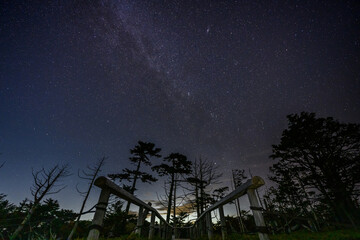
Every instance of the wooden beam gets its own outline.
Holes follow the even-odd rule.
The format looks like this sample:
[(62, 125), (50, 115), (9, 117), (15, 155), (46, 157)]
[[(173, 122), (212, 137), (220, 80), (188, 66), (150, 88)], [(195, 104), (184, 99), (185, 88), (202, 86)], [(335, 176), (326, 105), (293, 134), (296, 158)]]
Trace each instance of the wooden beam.
[(154, 211), (157, 217), (161, 220), (163, 220), (166, 225), (170, 226), (161, 215), (158, 211), (141, 200), (137, 198), (113, 182), (109, 179), (103, 176), (100, 176), (95, 180), (94, 185), (103, 189), (104, 188), (108, 188), (110, 191), (110, 193), (115, 195), (125, 200), (130, 202), (135, 205), (140, 206), (141, 206), (145, 209), (152, 212)]
[(141, 231), (143, 223), (143, 215), (144, 211), (143, 210), (143, 206), (140, 206), (139, 208), (138, 215), (137, 224), (136, 228), (135, 233), (141, 235)]
[(150, 240), (154, 238), (154, 234), (155, 230), (154, 225), (155, 227), (155, 216), (156, 218), (155, 212), (152, 212), (151, 215), (150, 228), (149, 233), (149, 237), (148, 237)]
[(246, 182), (238, 187), (233, 191), (229, 194), (208, 208), (198, 217), (197, 221), (203, 217), (208, 213), (206, 212), (210, 212), (216, 209), (221, 206), (226, 204), (246, 194), (248, 189), (255, 189), (265, 184), (264, 180), (260, 177), (258, 176), (254, 176)]
[[(250, 209), (252, 209), (253, 214), (255, 221), (255, 223), (258, 229), (266, 229), (266, 225), (262, 214), (261, 207), (259, 203), (258, 199), (255, 193), (255, 189), (248, 189), (247, 192), (250, 204)], [(259, 232), (261, 231), (258, 232), (259, 238), (261, 240), (269, 240), (269, 238), (266, 232)]]
[(96, 206), (96, 210), (92, 221), (92, 225), (90, 226), (90, 230), (88, 235), (87, 240), (98, 240), (99, 238), (101, 228), (102, 230), (103, 222), (110, 195), (110, 190), (107, 188), (103, 188), (101, 191), (98, 202)]
[(208, 212), (206, 216), (206, 226), (208, 238), (210, 240), (212, 240), (214, 236), (213, 233), (213, 228), (211, 216), (211, 212)]
[(219, 211), (221, 226), (222, 238), (223, 240), (227, 239), (227, 233), (226, 222), (224, 214), (223, 206), (221, 206), (219, 207)]

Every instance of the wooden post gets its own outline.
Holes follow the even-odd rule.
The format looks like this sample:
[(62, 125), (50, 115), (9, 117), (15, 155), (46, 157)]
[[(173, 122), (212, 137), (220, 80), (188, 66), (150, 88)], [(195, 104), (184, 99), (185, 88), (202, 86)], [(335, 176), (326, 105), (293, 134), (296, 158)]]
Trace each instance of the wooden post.
[(162, 231), (161, 235), (162, 233), (162, 239), (166, 239), (166, 235), (167, 227), (166, 222), (163, 222)]
[(164, 230), (163, 237), (164, 235), (163, 239), (166, 239), (164, 240), (168, 239), (168, 226), (165, 222), (164, 226)]
[(196, 222), (194, 225), (194, 230), (195, 238), (199, 238), (198, 225)]
[(210, 240), (214, 239), (213, 238), (213, 228), (211, 216), (211, 212), (208, 212), (205, 217), (206, 217), (206, 226), (208, 238)]
[(194, 238), (198, 238), (197, 227), (197, 226), (195, 222), (193, 229), (193, 234)]
[(167, 226), (166, 230), (167, 229), (166, 233), (167, 231), (166, 238), (167, 239), (171, 239), (172, 237), (172, 230), (170, 226)]
[(256, 226), (258, 229), (259, 240), (269, 240), (268, 234), (266, 232), (266, 226), (261, 210), (262, 209), (260, 206), (259, 202), (255, 193), (255, 189), (248, 189), (247, 192), (250, 204), (250, 209), (252, 210), (255, 221)]
[(219, 207), (219, 211), (221, 226), (222, 238), (223, 240), (227, 239), (227, 233), (226, 222), (224, 214), (223, 206), (221, 206)]
[(199, 224), (198, 222), (196, 225), (196, 238), (200, 238), (201, 236)]
[(166, 239), (171, 239), (172, 237), (172, 233), (171, 228), (172, 227), (168, 226), (166, 228)]
[(203, 219), (204, 218), (200, 219), (198, 223), (199, 231), (199, 237), (202, 237), (204, 232), (203, 229)]
[(163, 232), (163, 227), (164, 229), (163, 222), (160, 218), (159, 223), (159, 237), (162, 239), (164, 239)]
[(139, 206), (138, 216), (136, 229), (135, 232), (136, 234), (141, 235), (142, 223), (143, 223), (142, 219), (143, 221), (143, 207), (141, 206)]
[[(147, 209), (145, 209), (142, 214), (141, 222), (140, 235), (143, 235), (144, 229), (143, 230), (144, 223), (149, 212), (149, 210)], [(148, 203), (149, 206), (151, 206), (151, 203)]]
[(153, 239), (155, 230), (154, 225), (155, 227), (155, 212), (152, 212), (151, 217), (150, 228), (149, 233), (149, 237), (147, 238), (152, 239)]
[(198, 238), (201, 238), (203, 235), (202, 230), (202, 226), (200, 222), (199, 223), (197, 227), (198, 231), (197, 229), (198, 234)]
[(110, 190), (106, 188), (105, 188), (101, 190), (101, 191), (98, 202), (96, 206), (96, 210), (93, 219), (92, 223), (90, 227), (90, 230), (88, 234), (87, 240), (98, 240), (99, 238), (100, 232), (102, 228), (104, 218), (110, 195)]

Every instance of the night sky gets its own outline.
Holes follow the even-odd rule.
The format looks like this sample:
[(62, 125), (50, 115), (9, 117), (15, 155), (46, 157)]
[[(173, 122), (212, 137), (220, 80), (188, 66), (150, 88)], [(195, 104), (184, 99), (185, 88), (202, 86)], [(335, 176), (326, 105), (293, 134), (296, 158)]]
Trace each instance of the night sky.
[[(331, 116), (343, 122), (360, 123), (360, 6), (358, 1), (128, 1), (41, 1), (27, 1), (23, 3), (3, 0), (0, 6), (0, 160), (6, 164), (0, 170), (0, 192), (7, 194), (7, 199), (17, 204), (26, 197), (31, 197), (29, 189), (32, 183), (31, 168), (50, 167), (57, 163), (70, 163), (73, 175), (64, 182), (69, 186), (60, 194), (52, 196), (60, 201), (61, 207), (79, 210), (81, 199), (74, 187), (79, 181), (76, 170), (94, 164), (101, 156), (109, 156), (103, 174), (120, 172), (122, 168), (129, 167), (129, 150), (140, 140), (153, 142), (162, 149), (163, 156), (173, 152), (184, 153), (191, 161), (200, 156), (215, 162), (224, 173), (223, 182), (228, 186), (232, 167), (250, 169), (255, 174), (265, 178), (273, 161), (269, 159), (272, 144), (278, 144), (283, 129), (287, 126), (286, 115), (303, 111), (315, 112), (322, 117)], [(151, 188), (147, 185), (140, 185), (137, 194), (143, 200), (156, 199), (155, 191), (162, 193), (162, 179)], [(92, 203), (98, 197), (97, 190), (92, 197)]]

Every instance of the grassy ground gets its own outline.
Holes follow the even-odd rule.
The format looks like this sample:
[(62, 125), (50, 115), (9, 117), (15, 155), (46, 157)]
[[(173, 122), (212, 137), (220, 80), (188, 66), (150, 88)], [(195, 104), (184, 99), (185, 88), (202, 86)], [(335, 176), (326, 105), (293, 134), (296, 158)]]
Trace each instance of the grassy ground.
[[(300, 232), (302, 231), (292, 233), (290, 234), (284, 234), (270, 235), (270, 240), (360, 240), (360, 231), (348, 230), (332, 230), (334, 231), (318, 232), (313, 233), (309, 232)], [(243, 236), (236, 234), (234, 234), (229, 237), (229, 240), (257, 240), (259, 239), (257, 235), (251, 235)]]
[[(148, 238), (146, 237), (141, 237), (135, 234), (130, 234), (132, 235), (128, 235), (114, 238), (100, 238), (100, 240), (148, 240)], [(163, 240), (159, 237), (156, 236), (152, 239), (155, 240)], [(79, 239), (74, 239), (77, 240), (86, 240), (86, 238), (77, 238)]]
[[(360, 240), (360, 231), (348, 230), (331, 230), (333, 231), (319, 232), (314, 233), (302, 231), (296, 232), (289, 234), (285, 234), (269, 235), (270, 240)], [(247, 235), (233, 234), (229, 236), (228, 240), (257, 240), (259, 239), (257, 235)], [(148, 238), (141, 238), (135, 235), (131, 235), (129, 236), (125, 236), (117, 238), (112, 238), (107, 240), (144, 240)], [(216, 235), (213, 240), (221, 240), (221, 236)], [(197, 240), (208, 240), (204, 237)], [(160, 238), (156, 238), (153, 240), (160, 240)], [(77, 240), (82, 240), (81, 238)]]

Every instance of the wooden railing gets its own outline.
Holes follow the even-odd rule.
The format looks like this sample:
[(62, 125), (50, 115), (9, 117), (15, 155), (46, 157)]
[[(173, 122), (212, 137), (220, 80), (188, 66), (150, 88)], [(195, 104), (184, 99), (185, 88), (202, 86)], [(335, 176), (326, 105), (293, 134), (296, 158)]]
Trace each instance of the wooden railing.
[(198, 217), (194, 224), (190, 229), (190, 238), (197, 238), (207, 234), (209, 239), (213, 239), (213, 228), (212, 223), (211, 212), (218, 209), (220, 218), (222, 236), (222, 240), (227, 238), (227, 231), (225, 218), (224, 213), (223, 206), (246, 194), (247, 194), (249, 199), (250, 205), (250, 209), (252, 210), (259, 236), (260, 240), (267, 240), (269, 239), (267, 234), (265, 222), (262, 214), (262, 210), (255, 192), (255, 190), (265, 184), (263, 178), (255, 176), (237, 188), (232, 192), (208, 208)]
[[(162, 217), (158, 211), (149, 205), (137, 198), (120, 187), (106, 177), (98, 177), (94, 184), (102, 189), (100, 195), (96, 208), (95, 214), (90, 229), (87, 240), (98, 240), (101, 231), (110, 194), (115, 195), (139, 207), (138, 217), (135, 232), (141, 234), (146, 216), (151, 212), (150, 228), (148, 238), (151, 239), (154, 237), (155, 229), (155, 218), (159, 218), (159, 229), (158, 233), (161, 239), (171, 239), (174, 228)], [(218, 209), (220, 218), (221, 225), (222, 239), (227, 239), (227, 233), (223, 206), (246, 194), (248, 195), (251, 210), (252, 210), (260, 240), (269, 240), (268, 236), (266, 232), (266, 227), (261, 208), (254, 190), (264, 185), (264, 181), (261, 177), (255, 176), (237, 188), (232, 192), (205, 210), (196, 220), (192, 227), (187, 228), (190, 239), (199, 238), (207, 233), (208, 239), (214, 239), (211, 212)]]
[(126, 191), (107, 178), (102, 176), (96, 179), (94, 185), (102, 189), (100, 195), (99, 200), (96, 206), (96, 209), (87, 239), (88, 240), (98, 240), (103, 224), (103, 222), (110, 195), (111, 194), (115, 195), (135, 205), (139, 206), (139, 210), (138, 215), (137, 224), (135, 232), (140, 235), (142, 231), (145, 219), (149, 212), (151, 212), (151, 217), (150, 228), (148, 238), (151, 239), (154, 237), (155, 229), (155, 218), (157, 217), (159, 220), (159, 234), (162, 239), (171, 239), (172, 227), (160, 214), (160, 213), (149, 204), (147, 204)]

